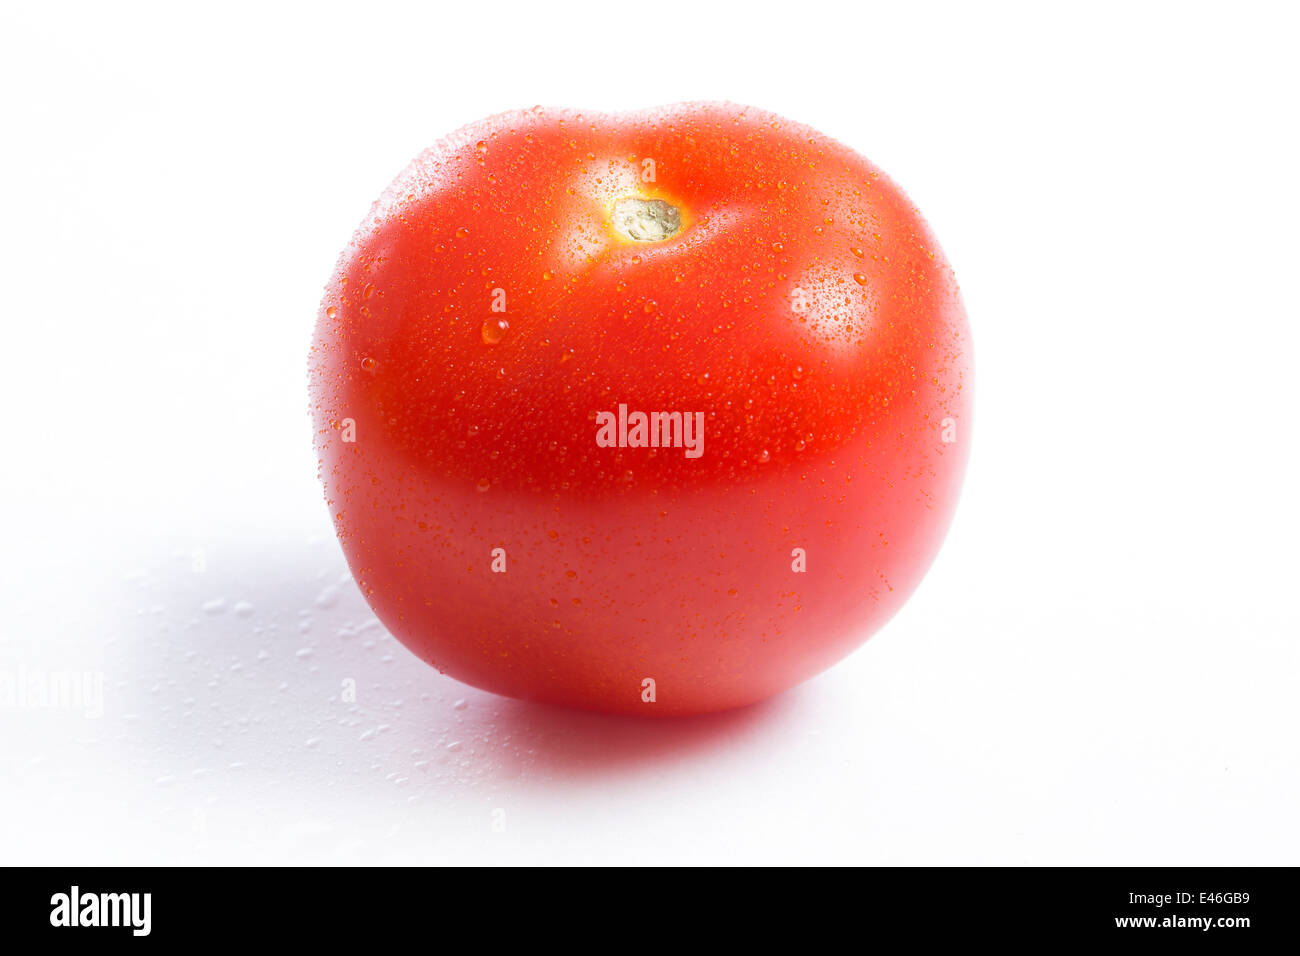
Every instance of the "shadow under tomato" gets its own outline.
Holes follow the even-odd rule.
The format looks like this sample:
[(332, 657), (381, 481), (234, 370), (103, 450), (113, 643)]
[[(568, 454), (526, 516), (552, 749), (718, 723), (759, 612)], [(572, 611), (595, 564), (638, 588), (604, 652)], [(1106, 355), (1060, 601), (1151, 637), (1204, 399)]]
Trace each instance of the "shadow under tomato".
[(174, 779), (190, 800), (205, 799), (226, 780), (226, 793), (239, 794), (252, 780), (308, 791), (346, 781), (372, 781), (375, 795), (417, 794), (440, 800), (485, 789), (638, 775), (709, 757), (772, 749), (802, 697), (799, 689), (758, 704), (710, 715), (664, 718), (604, 715), (491, 695), (455, 681), (421, 662), (382, 627), (354, 585), (332, 536), (227, 527), (220, 532), (157, 543), (121, 585), (121, 625), (116, 642), (122, 671), (113, 688), (115, 707), (131, 720), (123, 737), (169, 757), (148, 773)]
[(735, 748), (746, 749), (766, 732), (778, 733), (784, 716), (797, 707), (798, 689), (780, 696), (733, 710), (687, 717), (649, 718), (602, 714), (525, 701), (498, 698), (493, 718), (497, 730), (516, 745), (501, 751), (500, 776), (511, 777), (517, 772), (539, 777), (580, 778), (645, 770), (696, 759), (713, 752)]

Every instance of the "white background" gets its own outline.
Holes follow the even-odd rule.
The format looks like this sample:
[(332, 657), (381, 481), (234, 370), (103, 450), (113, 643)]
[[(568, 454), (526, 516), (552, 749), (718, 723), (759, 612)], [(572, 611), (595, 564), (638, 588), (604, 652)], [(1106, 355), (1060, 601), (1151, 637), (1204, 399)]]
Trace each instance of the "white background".
[[(732, 862), (1154, 864), (1300, 864), (1300, 613), (1297, 609), (1298, 184), (1296, 19), (1283, 5), (1086, 4), (1070, 15), (1040, 6), (656, 3), (415, 5), (150, 7), (5, 5), (0, 21), (0, 267), (3, 271), (1, 666), (11, 673), (90, 671), (104, 675), (104, 712), (0, 706), (0, 863), (451, 862)], [(958, 518), (933, 571), (902, 613), (849, 660), (785, 696), (739, 713), (670, 722), (613, 720), (499, 699), (437, 675), (384, 633), (349, 580), (318, 487), (306, 413), (306, 351), (323, 282), (367, 206), (415, 153), (455, 127), (505, 109), (541, 104), (621, 111), (688, 99), (732, 99), (792, 116), (852, 145), (890, 173), (922, 208), (958, 271), (975, 335), (979, 387), (973, 455)], [(358, 680), (358, 704), (339, 701), (341, 679)]]

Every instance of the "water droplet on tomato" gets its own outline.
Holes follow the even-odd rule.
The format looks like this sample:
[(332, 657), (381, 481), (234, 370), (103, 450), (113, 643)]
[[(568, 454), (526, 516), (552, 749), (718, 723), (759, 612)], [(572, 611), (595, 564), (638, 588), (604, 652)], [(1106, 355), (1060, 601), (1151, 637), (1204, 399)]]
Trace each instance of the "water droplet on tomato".
[(476, 485), (477, 490), (481, 492), (485, 492), (489, 490), (491, 483), (490, 479), (486, 477), (479, 479)]
[(376, 360), (370, 357), (364, 357), (360, 362), (362, 369), (368, 372), (372, 372), (375, 371), (377, 365)]
[(498, 345), (504, 338), (509, 327), (506, 319), (486, 319), (481, 328), (481, 338), (484, 345)]

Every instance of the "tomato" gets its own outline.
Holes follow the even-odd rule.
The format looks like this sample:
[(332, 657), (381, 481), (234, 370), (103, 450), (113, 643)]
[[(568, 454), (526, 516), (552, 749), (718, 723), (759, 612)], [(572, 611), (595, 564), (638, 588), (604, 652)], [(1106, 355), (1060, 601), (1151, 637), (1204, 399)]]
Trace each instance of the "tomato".
[(409, 648), (447, 675), (500, 694), (610, 712), (657, 715), (697, 713), (744, 705), (790, 687), (833, 664), (877, 630), (913, 591), (941, 543), (955, 506), (970, 442), (972, 365), (967, 321), (952, 271), (920, 214), (899, 189), (865, 158), (814, 130), (749, 107), (693, 103), (620, 115), (540, 109), (503, 114), (462, 129), (419, 156), (376, 203), (345, 251), (323, 298), (309, 364), (316, 446), (330, 510), (351, 570), (379, 619)]

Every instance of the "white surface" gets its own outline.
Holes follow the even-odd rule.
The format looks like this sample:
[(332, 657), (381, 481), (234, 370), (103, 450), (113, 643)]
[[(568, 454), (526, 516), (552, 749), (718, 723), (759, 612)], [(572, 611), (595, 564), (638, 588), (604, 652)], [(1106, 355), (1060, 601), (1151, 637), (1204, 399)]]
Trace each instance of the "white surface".
[[(171, 7), (5, 8), (0, 20), (4, 330), (0, 668), (103, 673), (104, 712), (0, 707), (0, 863), (427, 862), (1300, 863), (1297, 559), (1297, 182), (1295, 15), (1281, 5), (1209, 10), (1104, 3), (1070, 16), (1033, 5), (986, 10), (802, 3), (724, 14), (705, 4), (599, 5), (552, 14), (545, 5), (366, 5), (353, 12), (226, 6), (202, 16)], [(961, 279), (978, 349), (977, 427), (968, 483), (952, 535), (924, 586), (886, 630), (831, 672), (768, 704), (717, 718), (672, 722), (615, 721), (496, 699), (436, 675), (383, 632), (346, 576), (316, 480), (306, 415), (305, 355), (318, 297), (338, 253), (375, 196), (418, 150), (468, 120), (533, 103), (618, 110), (707, 97), (749, 102), (809, 123), (857, 148), (897, 178), (930, 219)], [(345, 678), (359, 682), (356, 706), (338, 700)], [(627, 59), (625, 37), (644, 40), (644, 53)]]

